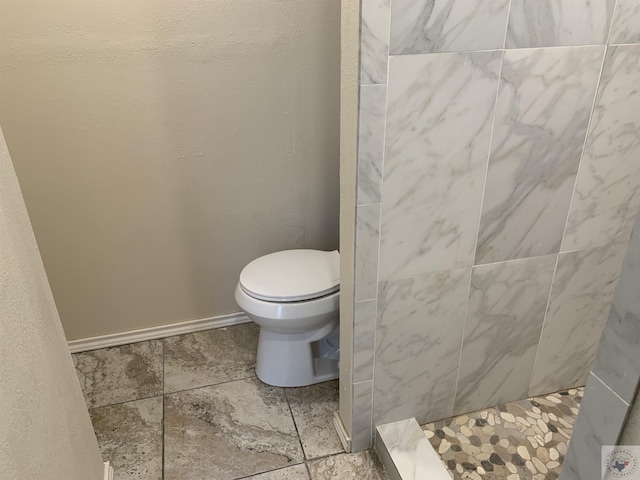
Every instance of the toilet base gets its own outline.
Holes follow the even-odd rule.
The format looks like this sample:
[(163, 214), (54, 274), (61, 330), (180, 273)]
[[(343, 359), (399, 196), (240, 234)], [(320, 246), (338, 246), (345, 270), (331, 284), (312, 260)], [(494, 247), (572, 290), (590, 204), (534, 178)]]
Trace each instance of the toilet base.
[(299, 387), (336, 379), (339, 375), (338, 361), (318, 356), (313, 344), (322, 339), (338, 326), (337, 320), (314, 331), (296, 334), (286, 334), (270, 331), (261, 327), (259, 337), (256, 365), (256, 375), (263, 382), (269, 385), (281, 387)]

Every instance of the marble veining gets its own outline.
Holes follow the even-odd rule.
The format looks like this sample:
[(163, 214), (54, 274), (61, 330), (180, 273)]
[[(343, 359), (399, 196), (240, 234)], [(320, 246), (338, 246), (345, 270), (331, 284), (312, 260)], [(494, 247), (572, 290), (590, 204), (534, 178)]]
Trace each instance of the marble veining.
[(356, 241), (355, 264), (355, 302), (376, 298), (378, 266), (379, 236), (380, 212), (380, 204), (372, 204), (370, 205), (362, 205), (356, 207)]
[(332, 456), (310, 462), (308, 464), (312, 480), (326, 480), (330, 479), (343, 480), (351, 479), (366, 480), (389, 480), (376, 455), (370, 451), (357, 452), (359, 453), (344, 454)]
[(135, 400), (163, 394), (162, 363), (162, 341), (155, 341), (143, 342), (79, 353), (73, 355), (73, 359), (76, 370), (85, 398), (88, 407), (90, 408)]
[(611, 35), (609, 41), (610, 44), (625, 44), (640, 43), (640, 3), (636, 0), (618, 0), (616, 8), (615, 16), (613, 21)]
[(510, 10), (506, 44), (507, 48), (522, 48), (596, 44), (602, 44), (606, 42), (616, 0), (512, 0)]
[(162, 439), (163, 400), (161, 396), (91, 409), (89, 412), (103, 459), (110, 461), (116, 472), (115, 480), (162, 480), (163, 476)]
[(377, 203), (381, 202), (381, 187), (384, 141), (386, 94), (386, 85), (365, 85), (360, 88), (359, 121), (358, 147), (357, 190), (357, 205)]
[(285, 396), (282, 389), (264, 385), (256, 379), (247, 379), (165, 395), (165, 480), (182, 480), (186, 478), (214, 478), (218, 480), (230, 480), (303, 462), (303, 454)]
[(354, 339), (352, 376), (354, 384), (373, 379), (373, 364), (375, 344), (376, 323), (377, 311), (377, 301), (375, 299), (355, 303), (354, 316), (354, 329), (353, 333)]
[(472, 265), (480, 212), (501, 58), (501, 51), (467, 53), (391, 56), (388, 95), (380, 249), (380, 280), (396, 279)]
[(372, 422), (373, 384), (373, 380), (353, 384), (353, 404), (352, 409), (353, 413), (352, 424), (352, 451), (357, 451), (370, 448), (373, 439), (372, 430), (373, 427)]
[(556, 261), (556, 255), (545, 256), (481, 266), (473, 268), (468, 310), (464, 334), (454, 413), (460, 414), (519, 399), (526, 398), (534, 362), (537, 343), (539, 338)]
[(390, 458), (392, 462), (391, 468), (395, 469), (402, 480), (420, 480), (424, 479), (435, 480), (450, 480), (449, 475), (441, 460), (426, 438), (415, 418), (411, 418), (401, 421), (377, 426), (377, 439), (382, 444), (375, 446), (379, 452), (381, 447), (386, 450), (386, 454), (380, 456), (383, 458)]
[(380, 285), (378, 303), (378, 325), (376, 337), (377, 344), (374, 373), (374, 424), (391, 422), (415, 416), (421, 422), (448, 417), (452, 414), (456, 380), (469, 286), (470, 268), (451, 271), (385, 282)]
[(164, 378), (165, 392), (168, 393), (250, 377), (255, 375), (255, 365), (259, 328), (254, 322), (227, 328), (222, 328), (171, 337), (164, 339)]
[(389, 32), (390, 0), (362, 0), (361, 13), (360, 80), (361, 85), (372, 84), (381, 84), (386, 83), (389, 48)]
[(606, 445), (614, 445), (622, 429), (629, 406), (621, 400), (594, 375), (590, 374), (581, 406), (562, 471), (562, 480), (584, 480), (600, 478), (600, 475), (594, 475), (594, 472), (601, 472), (601, 446)]
[(478, 50), (495, 50), (503, 47), (506, 26), (509, 0), (481, 0), (470, 2), (463, 0), (393, 0), (391, 4), (391, 31), (390, 50), (391, 54), (405, 54), (443, 52), (456, 52)]
[(481, 264), (554, 253), (559, 251), (599, 75), (605, 46), (525, 50), (509, 50), (505, 52), (501, 78), (476, 256), (476, 264)]
[(640, 90), (637, 85), (640, 74), (640, 45), (608, 47), (597, 99), (577, 180), (561, 251), (582, 250), (617, 243), (625, 243), (628, 239), (640, 206), (640, 112)]
[(530, 395), (538, 395), (577, 385), (584, 385), (597, 351), (600, 338), (606, 322), (614, 291), (620, 272), (626, 249), (626, 245), (614, 245), (590, 250), (566, 253), (560, 255), (552, 287), (529, 392)]
[(638, 216), (623, 264), (622, 272), (615, 293), (610, 314), (601, 339), (593, 369), (594, 374), (611, 388), (628, 403), (632, 403), (635, 393), (635, 388), (640, 379), (640, 308), (640, 295), (638, 295), (638, 285), (640, 285), (640, 218)]
[(285, 389), (285, 394), (290, 406), (306, 459), (312, 459), (345, 451), (336, 433), (325, 427), (332, 422), (334, 412), (338, 410), (338, 397), (339, 391), (338, 380), (329, 382), (325, 382), (307, 387)]

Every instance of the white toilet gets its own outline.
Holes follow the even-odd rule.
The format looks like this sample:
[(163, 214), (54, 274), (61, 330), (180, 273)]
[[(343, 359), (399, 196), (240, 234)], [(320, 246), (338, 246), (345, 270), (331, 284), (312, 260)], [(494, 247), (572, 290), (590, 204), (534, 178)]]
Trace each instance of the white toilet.
[(256, 365), (256, 373), (259, 379), (269, 385), (285, 387), (304, 386), (338, 378), (338, 342), (337, 337), (339, 322), (339, 281), (340, 259), (338, 251), (323, 251), (299, 249), (277, 252), (261, 257), (251, 262), (242, 270), (235, 294), (236, 302), (260, 328)]

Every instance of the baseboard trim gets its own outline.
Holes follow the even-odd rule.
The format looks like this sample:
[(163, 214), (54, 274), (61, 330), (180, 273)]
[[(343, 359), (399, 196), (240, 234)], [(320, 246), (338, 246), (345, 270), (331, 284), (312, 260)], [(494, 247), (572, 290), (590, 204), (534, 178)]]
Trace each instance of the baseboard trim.
[(172, 336), (247, 323), (251, 322), (248, 316), (243, 312), (229, 314), (183, 322), (118, 333), (99, 336), (69, 341), (68, 344), (71, 353), (75, 353), (122, 345), (143, 341), (158, 339)]
[(114, 471), (112, 466), (111, 466), (109, 461), (105, 462), (104, 463), (104, 474), (103, 476), (104, 480), (114, 480)]
[(351, 453), (351, 439), (345, 428), (340, 416), (338, 412), (334, 412), (333, 421), (334, 427), (343, 446), (343, 447), (347, 453)]

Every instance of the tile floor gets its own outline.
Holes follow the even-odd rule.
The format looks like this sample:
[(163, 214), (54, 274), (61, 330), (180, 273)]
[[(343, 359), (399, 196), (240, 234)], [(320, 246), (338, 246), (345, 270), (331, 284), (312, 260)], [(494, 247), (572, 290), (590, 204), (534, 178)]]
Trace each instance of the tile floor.
[(259, 329), (253, 323), (75, 354), (73, 358), (104, 459), (114, 463), (117, 480), (228, 480), (243, 479), (266, 480), (313, 480), (336, 479), (383, 480), (387, 478), (376, 456), (371, 452), (345, 454), (333, 427), (332, 418), (339, 405), (337, 380), (308, 387), (283, 389), (265, 385), (255, 377), (254, 368)]
[(523, 400), (429, 424), (422, 426), (425, 434), (448, 468), (453, 479), (496, 480), (551, 480), (558, 479), (583, 394), (584, 387)]

